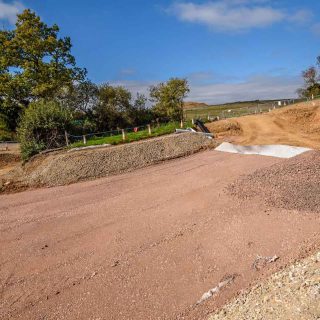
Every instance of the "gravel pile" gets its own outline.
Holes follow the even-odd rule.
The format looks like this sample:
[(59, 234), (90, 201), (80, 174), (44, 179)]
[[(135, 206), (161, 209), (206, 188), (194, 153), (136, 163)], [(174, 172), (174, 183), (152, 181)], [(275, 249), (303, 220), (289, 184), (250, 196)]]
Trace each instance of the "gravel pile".
[(289, 267), (273, 275), (267, 280), (261, 284), (255, 286), (249, 291), (243, 293), (224, 307), (217, 313), (211, 316), (209, 320), (266, 320), (316, 320), (320, 318), (320, 251), (318, 253), (301, 261), (297, 262)]
[(196, 152), (202, 149), (210, 147), (213, 141), (200, 134), (190, 133), (184, 134), (176, 134), (138, 142), (111, 147), (101, 148), (95, 149), (44, 155), (35, 158), (26, 165), (25, 169), (27, 184), (30, 186), (40, 186), (38, 185), (52, 186), (68, 184), (83, 180), (87, 180), (125, 172), (150, 165), (165, 160), (180, 157)]
[(228, 187), (231, 194), (235, 195), (242, 199), (247, 198), (260, 197), (264, 199), (267, 205), (279, 208), (292, 209), (303, 211), (310, 211), (320, 213), (320, 151), (312, 151), (284, 161), (270, 167), (258, 170), (252, 174), (244, 177), (234, 183)]

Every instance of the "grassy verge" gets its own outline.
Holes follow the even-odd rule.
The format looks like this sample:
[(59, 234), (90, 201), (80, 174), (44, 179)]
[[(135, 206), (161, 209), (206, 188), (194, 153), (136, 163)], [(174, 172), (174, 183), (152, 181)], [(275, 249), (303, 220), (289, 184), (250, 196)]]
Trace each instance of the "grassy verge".
[[(174, 122), (163, 125), (158, 126), (160, 127), (153, 127), (151, 130), (151, 136), (147, 130), (143, 130), (136, 132), (127, 132), (125, 142), (122, 138), (122, 134), (110, 136), (98, 137), (92, 137), (88, 139), (86, 145), (81, 141), (71, 144), (71, 148), (99, 145), (108, 144), (115, 145), (123, 143), (129, 143), (131, 142), (158, 136), (174, 133), (176, 128), (180, 128), (180, 123), (172, 123)], [(190, 127), (191, 123), (185, 123), (185, 127)]]

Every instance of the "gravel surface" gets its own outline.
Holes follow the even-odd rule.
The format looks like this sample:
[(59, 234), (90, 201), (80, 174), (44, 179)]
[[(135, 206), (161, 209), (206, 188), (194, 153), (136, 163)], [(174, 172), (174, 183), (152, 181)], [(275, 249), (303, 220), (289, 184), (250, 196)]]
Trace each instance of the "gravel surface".
[(190, 133), (169, 135), (133, 143), (110, 147), (67, 152), (65, 151), (36, 156), (25, 165), (22, 172), (18, 169), (6, 177), (0, 178), (0, 191), (5, 192), (16, 191), (30, 187), (63, 185), (85, 180), (89, 180), (130, 171), (166, 160), (185, 156), (207, 148), (215, 146), (215, 142), (200, 134)]
[(298, 262), (275, 274), (261, 284), (257, 285), (247, 292), (241, 294), (240, 296), (224, 307), (217, 313), (209, 318), (209, 320), (266, 320), (272, 320), (276, 319), (281, 320), (316, 320), (320, 319), (320, 250), (317, 254)]
[(288, 160), (285, 160), (270, 167), (257, 170), (252, 174), (242, 177), (228, 187), (232, 194), (237, 196), (242, 199), (247, 198), (259, 197), (264, 199), (267, 204), (274, 207), (304, 211), (311, 211), (316, 213), (320, 213), (320, 151), (311, 151)]
[[(266, 212), (265, 207), (258, 201), (242, 202), (224, 192), (227, 185), (242, 175), (279, 162), (278, 158), (230, 154), (209, 150), (186, 157), (162, 163), (119, 175), (64, 186), (31, 190), (17, 194), (0, 195), (0, 319), (39, 320), (111, 319), (124, 320), (132, 319), (137, 320), (207, 319), (209, 314), (221, 307), (242, 289), (304, 255), (306, 248), (320, 244), (319, 217), (312, 213), (302, 215), (298, 212), (282, 210), (274, 208)], [(280, 256), (278, 260), (265, 266), (262, 262), (256, 271), (252, 266), (258, 255), (265, 257)], [(210, 290), (208, 299), (200, 299)]]

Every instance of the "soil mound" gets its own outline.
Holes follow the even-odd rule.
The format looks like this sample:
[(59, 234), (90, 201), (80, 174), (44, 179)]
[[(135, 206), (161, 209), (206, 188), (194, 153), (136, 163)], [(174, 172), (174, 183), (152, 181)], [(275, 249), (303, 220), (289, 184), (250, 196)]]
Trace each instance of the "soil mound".
[(241, 145), (265, 145), (280, 144), (307, 147), (314, 149), (320, 149), (320, 100), (307, 102), (287, 107), (281, 109), (277, 109), (267, 113), (256, 115), (252, 115), (214, 122), (206, 125), (210, 131), (216, 134), (216, 138), (221, 138), (225, 141)]
[(242, 131), (241, 127), (238, 121), (227, 119), (229, 120), (224, 120), (211, 123), (206, 125), (209, 129), (211, 131), (215, 133), (216, 134), (220, 134), (220, 136), (229, 135), (239, 135), (243, 132)]
[(27, 184), (31, 186), (52, 186), (68, 184), (84, 180), (88, 180), (129, 171), (140, 168), (162, 161), (188, 155), (209, 147), (214, 142), (201, 134), (189, 133), (176, 135), (176, 134), (138, 142), (116, 146), (96, 149), (57, 153), (55, 154), (43, 155), (36, 157), (26, 164), (25, 169)]
[(312, 151), (281, 162), (270, 167), (258, 170), (252, 174), (241, 178), (227, 188), (234, 195), (240, 198), (248, 198), (259, 197), (264, 199), (267, 205), (280, 208), (291, 209), (302, 211), (308, 211), (320, 213), (320, 151)]

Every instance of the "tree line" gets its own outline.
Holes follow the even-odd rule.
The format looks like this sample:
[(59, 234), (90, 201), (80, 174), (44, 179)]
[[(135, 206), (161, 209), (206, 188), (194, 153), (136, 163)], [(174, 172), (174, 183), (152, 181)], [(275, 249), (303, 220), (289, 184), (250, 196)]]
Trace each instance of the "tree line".
[(318, 56), (316, 60), (316, 65), (310, 67), (302, 72), (302, 76), (304, 80), (304, 87), (299, 89), (298, 90), (297, 92), (301, 98), (312, 98), (318, 96), (320, 96), (320, 56)]
[(70, 37), (60, 37), (58, 25), (49, 26), (40, 19), (33, 11), (27, 9), (17, 16), (17, 21), (14, 30), (0, 30), (0, 120), (10, 130), (17, 133), (28, 157), (46, 148), (58, 146), (61, 142), (58, 138), (63, 130), (67, 129), (79, 134), (96, 131), (105, 131), (150, 123), (154, 121), (172, 121), (181, 120), (183, 116), (183, 100), (190, 90), (186, 79), (172, 78), (166, 82), (149, 87), (149, 99), (144, 95), (138, 93), (135, 97), (123, 86), (113, 86), (108, 83), (100, 84), (95, 84), (87, 78), (87, 70), (77, 66), (75, 58), (71, 53), (72, 44)]

